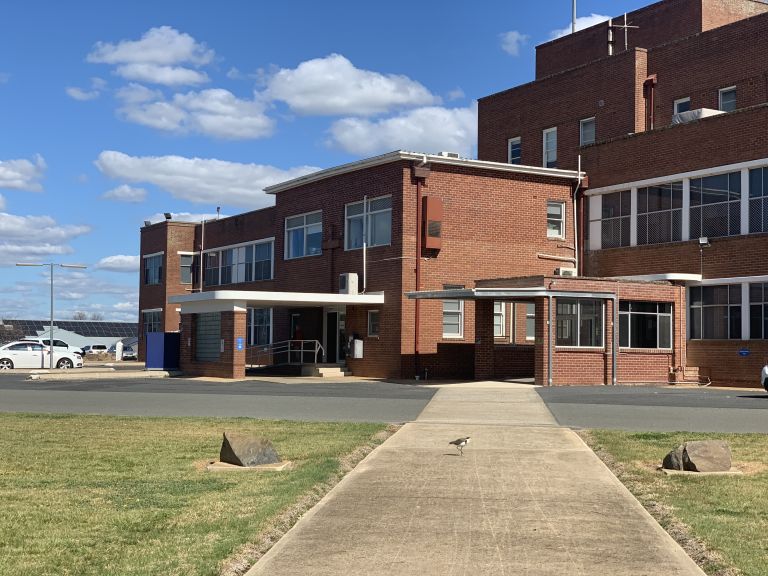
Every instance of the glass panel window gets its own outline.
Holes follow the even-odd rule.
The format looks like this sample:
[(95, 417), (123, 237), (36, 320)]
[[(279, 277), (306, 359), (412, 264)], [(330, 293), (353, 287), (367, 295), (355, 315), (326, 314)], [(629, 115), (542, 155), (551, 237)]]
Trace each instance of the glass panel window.
[(580, 299), (558, 298), (556, 305), (556, 346), (591, 347), (603, 347), (603, 304), (601, 300), (593, 299)]
[(565, 238), (565, 206), (564, 202), (550, 201), (547, 204), (547, 238)]
[(535, 303), (526, 303), (526, 340), (535, 340), (535, 321), (536, 317), (535, 310)]
[(547, 168), (557, 168), (557, 128), (555, 127), (543, 131), (543, 166)]
[(380, 310), (372, 310), (368, 312), (368, 337), (378, 337), (380, 334)]
[(768, 232), (768, 168), (757, 168), (749, 171), (749, 233)]
[(392, 200), (391, 196), (387, 196), (346, 205), (345, 210), (346, 214), (345, 231), (345, 250), (362, 248), (365, 241), (368, 247), (391, 245), (391, 228)]
[(594, 143), (596, 134), (595, 131), (595, 118), (594, 117), (586, 119), (580, 121), (580, 144), (582, 146)]
[(322, 212), (319, 211), (308, 214), (287, 218), (285, 226), (285, 259), (291, 259), (322, 254)]
[(158, 254), (144, 258), (144, 283), (147, 285), (153, 285), (160, 284), (163, 279), (163, 254)]
[(637, 198), (637, 245), (643, 245), (681, 241), (682, 237), (682, 200), (683, 182), (678, 182), (671, 183), (638, 189)]
[(602, 248), (610, 248), (630, 246), (631, 191), (627, 190), (603, 195), (601, 200), (602, 204), (601, 223), (601, 244)]
[(508, 140), (508, 163), (517, 165), (521, 164), (521, 137), (516, 137)]
[(741, 313), (741, 284), (723, 285), (691, 287), (689, 292), (690, 314), (690, 339), (740, 339), (742, 322)]
[(768, 284), (764, 283), (750, 283), (749, 286), (750, 319), (750, 339), (768, 339)]
[(246, 337), (248, 346), (259, 346), (271, 344), (272, 334), (271, 326), (272, 322), (272, 308), (249, 308), (246, 317)]
[(144, 333), (155, 332), (162, 332), (162, 311), (149, 311), (147, 312), (142, 312), (142, 318)]
[(672, 308), (670, 304), (649, 302), (633, 302), (621, 301), (620, 306), (619, 318), (620, 322), (620, 346), (629, 348), (654, 349), (667, 349), (671, 347)]
[(737, 105), (736, 98), (736, 86), (725, 88), (719, 90), (719, 110), (726, 112), (730, 112), (736, 110)]
[(182, 254), (180, 257), (180, 284), (192, 284), (192, 269), (194, 258), (194, 256), (190, 254), (191, 255)]
[[(443, 300), (443, 338), (463, 338), (464, 311), (464, 302), (461, 300)], [(446, 290), (463, 288), (463, 286), (457, 285), (445, 285), (444, 288)]]
[(204, 282), (206, 286), (212, 286), (266, 280), (272, 279), (273, 241), (267, 241), (205, 253), (205, 260)]
[(690, 97), (679, 99), (674, 101), (674, 113), (676, 114), (684, 112), (690, 111), (691, 108)]
[(740, 211), (741, 183), (740, 171), (707, 177), (691, 179), (690, 238), (707, 237), (719, 237), (737, 235), (741, 233)]
[(506, 313), (506, 306), (505, 302), (494, 302), (494, 315), (493, 319), (494, 333), (494, 337), (505, 337)]

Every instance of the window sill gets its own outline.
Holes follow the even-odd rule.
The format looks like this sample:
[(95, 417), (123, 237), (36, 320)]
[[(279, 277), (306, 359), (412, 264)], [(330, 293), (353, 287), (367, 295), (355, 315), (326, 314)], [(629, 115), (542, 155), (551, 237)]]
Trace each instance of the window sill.
[(674, 349), (670, 348), (630, 348), (620, 347), (620, 353), (635, 354), (665, 355), (672, 354)]
[(291, 261), (298, 260), (315, 257), (320, 256), (322, 256), (322, 252), (319, 253), (300, 256), (290, 257), (284, 257), (284, 261)]
[(595, 347), (579, 346), (555, 346), (555, 351), (564, 352), (602, 352), (600, 353), (607, 352), (604, 346)]
[(566, 240), (565, 236), (547, 236), (547, 240), (560, 241), (564, 241)]
[[(366, 246), (366, 249), (378, 248), (383, 247), (391, 247), (392, 245), (390, 242), (389, 244), (369, 245)], [(351, 252), (359, 250), (361, 250), (364, 248), (361, 246), (359, 247), (355, 247), (351, 248), (345, 247), (344, 250), (346, 252)]]
[(442, 337), (443, 340), (454, 340), (452, 341), (460, 340), (464, 340), (464, 336), (462, 335), (447, 335), (443, 334)]

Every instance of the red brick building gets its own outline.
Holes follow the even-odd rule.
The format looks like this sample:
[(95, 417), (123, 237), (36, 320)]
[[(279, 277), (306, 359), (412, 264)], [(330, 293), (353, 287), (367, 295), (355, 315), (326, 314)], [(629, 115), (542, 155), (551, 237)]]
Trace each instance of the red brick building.
[[(768, 273), (765, 255), (768, 244), (768, 4), (754, 0), (666, 0), (537, 47), (536, 80), (479, 100), (478, 161), (398, 152), (323, 171), (273, 187), (275, 207), (200, 225), (166, 222), (142, 229), (143, 268), (140, 301), (144, 330), (182, 330), (182, 360), (187, 370), (241, 376), (250, 347), (297, 337), (321, 342), (326, 362), (344, 360), (350, 335), (363, 343), (362, 357), (346, 360), (353, 372), (372, 376), (481, 378), (534, 375), (541, 384), (661, 382), (703, 378), (722, 384), (755, 385), (768, 351)], [(197, 352), (197, 334), (205, 336), (206, 314), (219, 314), (217, 351)], [(340, 274), (356, 273), (362, 294), (338, 295)], [(194, 263), (204, 254), (203, 270)]]

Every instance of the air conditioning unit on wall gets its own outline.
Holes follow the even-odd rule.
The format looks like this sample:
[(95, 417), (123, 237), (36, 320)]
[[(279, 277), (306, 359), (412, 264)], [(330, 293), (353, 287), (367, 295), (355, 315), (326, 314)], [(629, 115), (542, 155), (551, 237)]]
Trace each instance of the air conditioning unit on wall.
[(577, 271), (575, 267), (560, 267), (555, 269), (555, 275), (565, 277), (573, 277), (577, 276)]
[(339, 293), (343, 294), (358, 295), (358, 277), (357, 273), (341, 273), (339, 279)]

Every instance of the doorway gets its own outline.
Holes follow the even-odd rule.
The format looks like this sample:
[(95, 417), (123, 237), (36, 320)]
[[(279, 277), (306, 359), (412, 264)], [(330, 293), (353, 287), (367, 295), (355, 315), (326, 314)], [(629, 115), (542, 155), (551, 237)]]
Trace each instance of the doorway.
[(344, 312), (334, 311), (328, 311), (326, 315), (326, 328), (325, 341), (326, 361), (330, 363), (343, 363), (346, 357), (345, 342), (344, 334), (345, 330), (345, 316)]

